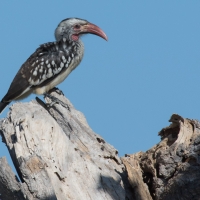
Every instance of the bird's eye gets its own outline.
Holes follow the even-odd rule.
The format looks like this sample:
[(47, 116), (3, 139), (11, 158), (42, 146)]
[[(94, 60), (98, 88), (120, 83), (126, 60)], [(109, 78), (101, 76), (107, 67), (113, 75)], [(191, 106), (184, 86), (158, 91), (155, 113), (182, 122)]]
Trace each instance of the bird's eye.
[(80, 25), (78, 24), (77, 24), (73, 27), (76, 29), (80, 29)]

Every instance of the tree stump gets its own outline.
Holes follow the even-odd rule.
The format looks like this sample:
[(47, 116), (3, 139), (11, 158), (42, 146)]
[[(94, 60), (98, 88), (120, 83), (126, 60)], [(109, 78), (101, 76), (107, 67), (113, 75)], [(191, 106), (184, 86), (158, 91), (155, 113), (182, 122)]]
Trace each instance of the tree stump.
[(45, 99), (46, 103), (39, 101), (32, 101), (28, 103), (17, 103), (12, 106), (7, 118), (1, 120), (0, 125), (0, 129), (3, 140), (6, 144), (9, 151), (20, 180), (14, 175), (5, 158), (0, 158), (0, 200), (7, 200), (39, 199), (54, 200), (123, 200), (180, 199), (199, 199), (200, 193), (200, 168), (199, 164), (200, 144), (200, 126), (198, 121), (194, 120), (185, 119), (177, 115), (172, 115), (170, 121), (172, 122), (170, 126), (161, 130), (159, 134), (161, 137), (161, 142), (146, 152), (141, 152), (120, 158), (116, 149), (105, 141), (102, 137), (92, 131), (82, 113), (76, 110), (70, 102), (70, 101), (56, 90), (50, 93), (64, 103), (62, 104), (54, 103), (48, 98)]

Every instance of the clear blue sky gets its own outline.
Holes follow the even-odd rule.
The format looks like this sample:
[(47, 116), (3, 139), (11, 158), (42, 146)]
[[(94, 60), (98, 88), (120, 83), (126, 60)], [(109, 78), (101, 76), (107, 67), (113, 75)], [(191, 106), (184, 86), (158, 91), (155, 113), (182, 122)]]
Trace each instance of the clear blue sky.
[[(54, 41), (54, 30), (60, 21), (69, 17), (77, 17), (85, 19), (101, 27), (106, 33), (109, 38), (108, 42), (94, 35), (87, 35), (82, 38), (85, 45), (85, 55), (81, 64), (63, 83), (58, 86), (77, 109), (84, 113), (90, 126), (108, 142), (118, 149), (120, 156), (141, 151), (146, 151), (159, 141), (158, 132), (164, 127), (169, 125), (168, 120), (173, 113), (177, 113), (187, 118), (200, 119), (199, 99), (200, 75), (200, 1), (124, 1), (85, 1), (81, 0), (77, 1), (40, 1), (1, 1), (0, 6), (0, 23), (1, 35), (0, 44), (1, 66), (1, 82), (0, 99), (4, 96), (13, 78), (20, 67), (39, 45), (43, 43)], [(0, 156), (9, 156), (3, 142), (0, 146)], [(9, 109), (6, 109), (0, 117), (5, 117)], [(32, 95), (24, 101), (29, 101), (36, 97)]]

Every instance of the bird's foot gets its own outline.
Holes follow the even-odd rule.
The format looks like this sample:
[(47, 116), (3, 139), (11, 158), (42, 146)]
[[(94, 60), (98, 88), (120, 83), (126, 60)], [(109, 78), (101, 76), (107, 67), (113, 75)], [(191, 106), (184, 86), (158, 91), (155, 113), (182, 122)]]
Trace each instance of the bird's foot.
[(51, 89), (51, 91), (50, 89), (48, 93), (51, 94), (49, 93), (55, 92), (60, 95), (64, 96), (64, 94), (59, 88), (55, 87)]
[(52, 102), (48, 104), (48, 107), (52, 107), (53, 105), (57, 103), (68, 109), (70, 112), (70, 107), (66, 104), (57, 98), (53, 96), (48, 93), (46, 93), (45, 95), (44, 93), (44, 98), (49, 97), (47, 98), (51, 99)]

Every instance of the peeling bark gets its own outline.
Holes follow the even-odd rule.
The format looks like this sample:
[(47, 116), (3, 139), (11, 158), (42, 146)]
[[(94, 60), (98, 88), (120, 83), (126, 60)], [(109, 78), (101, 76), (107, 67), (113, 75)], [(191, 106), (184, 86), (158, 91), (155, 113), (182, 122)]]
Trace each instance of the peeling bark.
[(145, 152), (141, 152), (120, 158), (116, 149), (104, 141), (102, 137), (92, 131), (82, 113), (74, 109), (73, 105), (61, 94), (54, 90), (51, 94), (63, 102), (63, 104), (53, 103), (50, 98), (45, 98), (46, 104), (40, 100), (27, 103), (17, 103), (12, 106), (7, 118), (1, 120), (0, 129), (3, 140), (7, 146), (16, 169), (20, 178), (20, 182), (7, 164), (5, 157), (0, 159), (0, 199), (5, 200), (16, 199), (24, 200), (22, 199), (75, 200), (136, 200), (199, 199), (200, 193), (200, 167), (199, 163), (200, 147), (200, 123), (196, 120), (185, 119), (178, 115), (172, 115), (170, 120), (171, 125), (161, 130), (159, 134), (161, 137), (161, 142)]

